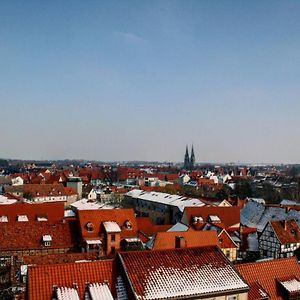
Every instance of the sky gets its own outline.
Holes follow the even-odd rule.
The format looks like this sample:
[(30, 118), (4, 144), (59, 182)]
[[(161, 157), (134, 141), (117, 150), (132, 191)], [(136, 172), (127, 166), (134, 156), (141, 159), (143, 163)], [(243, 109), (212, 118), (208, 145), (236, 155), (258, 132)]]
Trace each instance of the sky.
[(183, 161), (186, 145), (194, 145), (196, 162), (300, 163), (300, 1), (229, 1), (200, 0), (164, 1), (88, 1), (65, 0), (41, 1), (26, 1), (2, 0), (0, 7), (0, 157), (27, 159), (80, 159), (110, 161), (139, 160), (158, 161)]

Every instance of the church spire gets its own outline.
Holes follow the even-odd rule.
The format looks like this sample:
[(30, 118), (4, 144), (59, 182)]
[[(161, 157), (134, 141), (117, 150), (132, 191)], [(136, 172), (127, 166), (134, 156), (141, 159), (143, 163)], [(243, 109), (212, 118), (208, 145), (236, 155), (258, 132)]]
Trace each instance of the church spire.
[(184, 158), (184, 169), (189, 169), (190, 163), (188, 148), (187, 144), (186, 146), (186, 150)]
[(190, 169), (193, 170), (195, 165), (195, 158), (193, 144), (192, 146), (191, 152), (190, 163)]

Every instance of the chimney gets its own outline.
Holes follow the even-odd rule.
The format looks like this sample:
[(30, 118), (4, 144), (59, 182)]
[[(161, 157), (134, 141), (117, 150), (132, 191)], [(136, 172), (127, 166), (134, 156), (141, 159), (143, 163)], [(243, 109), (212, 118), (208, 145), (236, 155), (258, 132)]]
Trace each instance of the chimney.
[(287, 220), (284, 220), (284, 230), (287, 231)]
[(175, 236), (175, 248), (184, 248), (185, 246), (185, 241), (183, 236)]

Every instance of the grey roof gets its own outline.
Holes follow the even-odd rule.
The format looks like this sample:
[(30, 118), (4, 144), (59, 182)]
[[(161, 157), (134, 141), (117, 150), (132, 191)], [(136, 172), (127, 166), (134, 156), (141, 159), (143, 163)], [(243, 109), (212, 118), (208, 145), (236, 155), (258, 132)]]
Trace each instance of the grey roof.
[(188, 231), (189, 227), (186, 225), (180, 222), (178, 222), (168, 230), (166, 231), (171, 232), (178, 231), (183, 232)]
[(251, 227), (257, 228), (257, 232), (261, 232), (269, 221), (281, 220), (288, 219), (295, 219), (300, 226), (300, 212), (292, 209), (288, 211), (284, 208), (278, 207), (266, 207), (265, 205), (258, 203), (254, 201), (249, 201), (244, 207), (241, 211), (241, 224)]

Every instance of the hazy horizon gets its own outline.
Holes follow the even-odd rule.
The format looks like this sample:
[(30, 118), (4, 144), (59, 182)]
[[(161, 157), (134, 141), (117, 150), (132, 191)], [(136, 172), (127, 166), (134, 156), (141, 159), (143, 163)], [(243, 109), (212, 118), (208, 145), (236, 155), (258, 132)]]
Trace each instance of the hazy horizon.
[(297, 139), (300, 135), (300, 34), (300, 1), (174, 1), (56, 1), (46, 2), (27, 0), (29, 1), (0, 1), (0, 115), (1, 119), (0, 136), (0, 157), (35, 160), (78, 159), (106, 161), (160, 161), (183, 162), (186, 144), (193, 144), (197, 162), (299, 163), (300, 143)]

